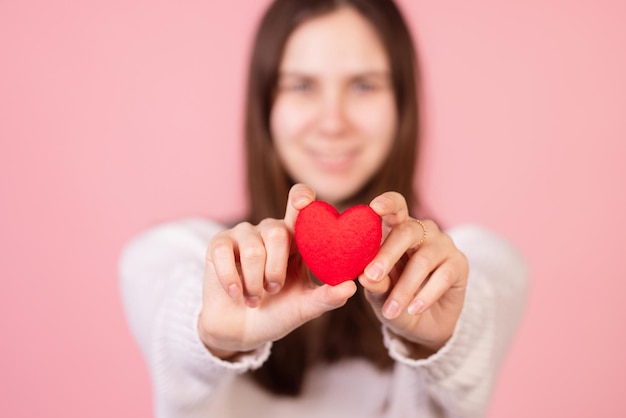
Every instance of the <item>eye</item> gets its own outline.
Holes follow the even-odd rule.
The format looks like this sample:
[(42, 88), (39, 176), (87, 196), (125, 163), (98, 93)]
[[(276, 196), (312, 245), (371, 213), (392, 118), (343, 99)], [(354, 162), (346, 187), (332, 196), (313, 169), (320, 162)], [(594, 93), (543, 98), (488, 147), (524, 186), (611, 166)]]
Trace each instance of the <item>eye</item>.
[(308, 80), (302, 80), (295, 82), (291, 83), (289, 89), (296, 92), (309, 92), (313, 90), (314, 86), (312, 82)]
[(282, 91), (301, 94), (306, 94), (310, 93), (315, 89), (315, 85), (314, 81), (308, 78), (288, 78), (279, 82), (279, 87)]
[(385, 73), (373, 72), (354, 76), (351, 81), (350, 86), (351, 90), (358, 94), (371, 93), (376, 93), (388, 89), (390, 86), (390, 81), (389, 76)]
[(357, 91), (358, 92), (369, 92), (377, 89), (378, 85), (375, 83), (370, 81), (364, 80), (355, 80), (352, 85), (353, 89)]

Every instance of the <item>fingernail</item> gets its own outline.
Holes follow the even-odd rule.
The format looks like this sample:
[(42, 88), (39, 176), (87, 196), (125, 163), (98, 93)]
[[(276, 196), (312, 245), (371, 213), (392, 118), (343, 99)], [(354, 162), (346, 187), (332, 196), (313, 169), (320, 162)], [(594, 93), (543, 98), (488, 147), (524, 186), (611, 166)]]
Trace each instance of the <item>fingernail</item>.
[(375, 264), (368, 266), (365, 272), (366, 277), (371, 281), (376, 282), (382, 279), (382, 278), (384, 271), (382, 265), (379, 263), (375, 263)]
[(238, 286), (235, 284), (231, 284), (228, 288), (228, 293), (230, 297), (234, 300), (238, 299), (240, 296), (240, 291), (239, 286)]
[(383, 311), (384, 316), (389, 319), (394, 319), (396, 316), (399, 310), (399, 305), (397, 301), (393, 300), (386, 302)]
[(310, 200), (308, 196), (302, 195), (303, 196), (296, 197), (295, 202), (296, 205), (301, 206), (307, 204), (309, 201)]
[(383, 211), (384, 210), (384, 206), (381, 202), (375, 201), (377, 202), (374, 202), (370, 205), (373, 210), (378, 213)]
[(280, 284), (275, 282), (269, 282), (268, 284), (267, 282), (266, 290), (270, 293), (277, 293), (280, 288)]
[(258, 306), (260, 301), (259, 297), (256, 296), (246, 297), (246, 303), (248, 307), (253, 308), (257, 307)]
[(409, 305), (408, 309), (408, 313), (412, 315), (417, 315), (422, 313), (425, 305), (423, 301), (420, 299), (416, 299)]

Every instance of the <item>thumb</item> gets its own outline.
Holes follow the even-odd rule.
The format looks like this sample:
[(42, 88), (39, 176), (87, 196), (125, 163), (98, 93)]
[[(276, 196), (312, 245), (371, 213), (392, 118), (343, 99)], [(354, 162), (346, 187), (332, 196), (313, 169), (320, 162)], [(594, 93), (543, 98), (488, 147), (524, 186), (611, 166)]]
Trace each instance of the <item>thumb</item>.
[(327, 285), (323, 285), (316, 288), (309, 294), (305, 296), (305, 300), (302, 301), (300, 311), (303, 321), (307, 321), (315, 318), (328, 311), (339, 308), (345, 304), (349, 298), (355, 294), (357, 287), (355, 281), (347, 281), (335, 286)]
[(300, 210), (301, 210), (309, 204), (315, 199), (315, 193), (313, 189), (305, 184), (299, 183), (292, 186), (289, 192), (285, 213), (284, 222), (288, 229), (293, 233), (297, 216)]

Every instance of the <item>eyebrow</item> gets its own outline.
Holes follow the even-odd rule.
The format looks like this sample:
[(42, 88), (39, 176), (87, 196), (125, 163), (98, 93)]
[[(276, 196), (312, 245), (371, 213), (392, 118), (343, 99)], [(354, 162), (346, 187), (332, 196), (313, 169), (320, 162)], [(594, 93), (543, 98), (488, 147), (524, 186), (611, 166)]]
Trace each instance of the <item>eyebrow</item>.
[[(385, 78), (390, 77), (391, 73), (389, 71), (369, 70), (365, 70), (367, 71), (350, 74), (350, 77), (355, 78), (369, 78), (367, 77)], [(310, 78), (316, 78), (316, 74), (309, 73), (305, 71), (279, 71), (278, 77)]]

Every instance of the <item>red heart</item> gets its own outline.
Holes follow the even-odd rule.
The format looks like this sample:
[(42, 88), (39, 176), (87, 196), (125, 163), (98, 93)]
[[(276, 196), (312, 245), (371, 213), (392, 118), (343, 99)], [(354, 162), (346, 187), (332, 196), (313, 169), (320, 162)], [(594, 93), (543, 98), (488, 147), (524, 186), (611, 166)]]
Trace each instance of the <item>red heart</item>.
[(340, 215), (332, 205), (322, 201), (314, 201), (299, 212), (295, 225), (295, 238), (297, 246), (304, 261), (316, 278), (327, 284), (334, 285), (357, 278), (358, 276), (377, 253), (380, 246), (382, 235), (381, 219), (368, 205), (358, 205), (348, 209)]

